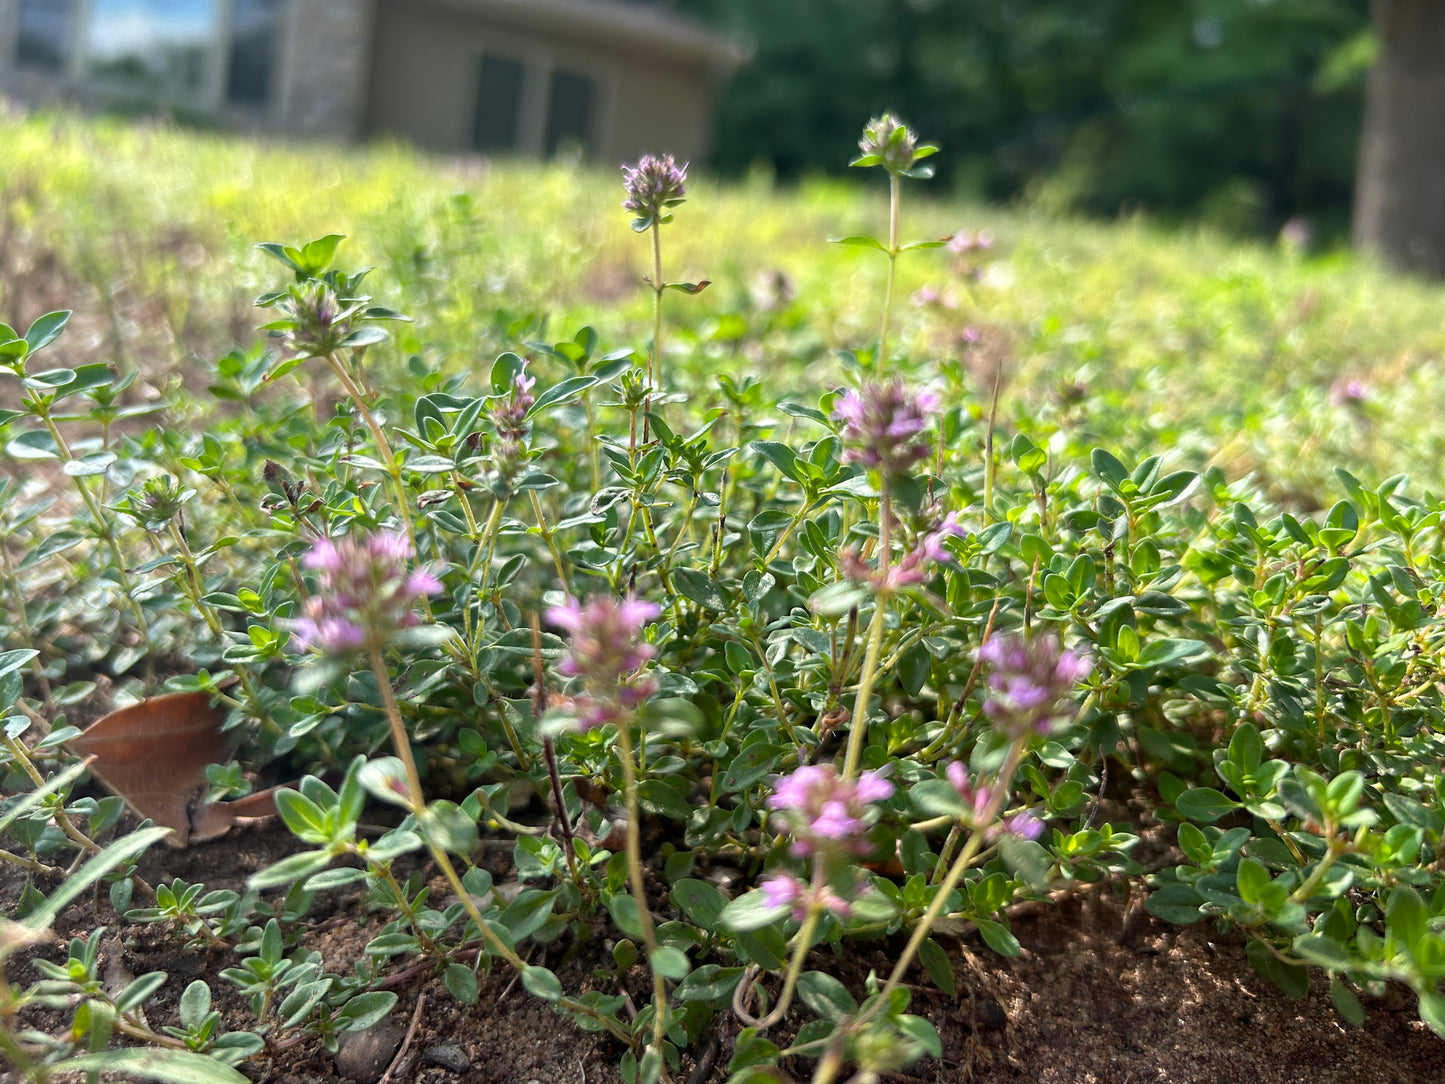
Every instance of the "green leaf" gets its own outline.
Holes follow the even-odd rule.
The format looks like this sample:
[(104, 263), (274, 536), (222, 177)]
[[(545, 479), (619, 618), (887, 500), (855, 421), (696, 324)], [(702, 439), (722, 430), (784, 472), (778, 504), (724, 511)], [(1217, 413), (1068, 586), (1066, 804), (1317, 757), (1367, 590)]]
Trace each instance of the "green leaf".
[(247, 881), (248, 888), (257, 890), (274, 887), (308, 878), (330, 866), (331, 856), (327, 850), (308, 850), (291, 855), (253, 874)]
[(457, 963), (447, 965), (444, 975), (444, 983), (447, 989), (458, 1002), (468, 1005), (477, 1004), (479, 992), (476, 976), (470, 967)]
[(276, 792), (274, 799), (278, 814), (289, 830), (301, 840), (312, 843), (328, 842), (331, 834), (327, 831), (325, 813), (321, 808), (295, 790), (281, 789)]
[(1297, 936), (1293, 943), (1293, 951), (1310, 963), (1333, 972), (1346, 971), (1352, 966), (1352, 960), (1342, 945), (1337, 941), (1323, 934), (1310, 933)]
[(796, 454), (788, 445), (773, 441), (755, 440), (749, 444), (750, 449), (768, 459), (785, 476), (795, 481), (802, 481), (796, 462)]
[(476, 847), (478, 840), (477, 822), (456, 803), (444, 800), (436, 800), (429, 804), (418, 819), (418, 826), (424, 839), (435, 846), (458, 855), (467, 855)]
[(1192, 886), (1180, 883), (1167, 884), (1152, 892), (1145, 900), (1146, 909), (1156, 917), (1172, 924), (1183, 925), (1195, 923), (1204, 917), (1199, 907), (1205, 902), (1203, 896)]
[(608, 907), (614, 922), (623, 933), (634, 938), (643, 938), (644, 932), (636, 900), (630, 894), (620, 893), (610, 899)]
[(552, 407), (571, 400), (597, 384), (597, 378), (593, 376), (573, 376), (565, 379), (547, 389), (537, 396), (532, 406), (527, 412), (527, 418), (532, 418)]
[(1178, 796), (1174, 804), (1180, 813), (1191, 820), (1210, 823), (1239, 807), (1240, 803), (1234, 801), (1216, 789), (1206, 787), (1190, 788)]
[(653, 778), (645, 780), (637, 786), (638, 800), (649, 812), (675, 820), (686, 821), (692, 814), (694, 807), (690, 804), (685, 796), (662, 779)]
[(492, 395), (501, 396), (509, 394), (514, 384), (515, 378), (525, 370), (525, 363), (521, 357), (509, 351), (498, 356), (491, 369), (489, 379)]
[(527, 888), (518, 893), (507, 905), (500, 915), (500, 921), (512, 935), (515, 941), (519, 941), (540, 929), (551, 918), (557, 895), (557, 889)]
[(720, 919), (726, 927), (735, 931), (753, 931), (772, 925), (789, 912), (787, 905), (773, 906), (768, 905), (765, 894), (759, 890), (753, 890), (728, 902), (721, 912)]
[(673, 571), (673, 582), (680, 594), (707, 609), (722, 612), (728, 610), (728, 600), (720, 586), (703, 572), (689, 568), (679, 568)]
[(33, 322), (23, 337), (27, 345), (27, 354), (32, 354), (40, 350), (55, 340), (62, 333), (73, 313), (68, 310), (60, 310), (43, 315)]
[(555, 974), (547, 968), (533, 965), (524, 965), (522, 972), (522, 981), (525, 988), (535, 996), (545, 1001), (554, 1002), (560, 999), (563, 993), (561, 983)]
[(1331, 1000), (1337, 1012), (1353, 1027), (1360, 1027), (1364, 1024), (1365, 1013), (1357, 997), (1339, 976), (1332, 976), (1330, 987)]
[(932, 938), (926, 938), (919, 946), (918, 955), (935, 986), (950, 996), (957, 996), (956, 982), (950, 960), (946, 951)]
[(710, 882), (687, 878), (675, 883), (670, 894), (671, 901), (678, 906), (689, 919), (706, 931), (716, 930), (722, 911), (727, 904), (727, 898)]
[(1237, 885), (1240, 898), (1251, 904), (1259, 904), (1271, 879), (1267, 868), (1257, 859), (1246, 857), (1239, 862), (1237, 873)]
[(314, 277), (319, 277), (327, 270), (333, 259), (340, 242), (344, 239), (344, 235), (330, 234), (306, 243), (302, 248), (300, 254), (301, 258), (298, 262), (302, 270)]
[(798, 976), (797, 991), (800, 999), (821, 1018), (835, 1024), (843, 1023), (857, 1008), (857, 1003), (838, 979), (822, 971), (807, 971)]
[(148, 1049), (121, 1049), (85, 1054), (69, 1058), (50, 1067), (50, 1072), (114, 1073), (123, 1079), (157, 1081), (163, 1084), (250, 1084), (249, 1079), (233, 1068), (207, 1056), (187, 1051)]
[(1008, 928), (1001, 923), (990, 919), (975, 918), (975, 924), (984, 940), (994, 951), (1006, 957), (1018, 957), (1022, 951), (1022, 946)]
[(654, 972), (669, 980), (679, 981), (685, 978), (691, 970), (691, 962), (683, 951), (674, 947), (661, 947), (650, 957), (650, 963)]
[[(870, 236), (855, 235), (834, 239), (830, 239), (830, 243), (834, 243), (849, 246), (870, 248), (885, 253), (889, 250), (882, 242)], [(861, 163), (861, 159), (852, 163), (856, 165)]]
[(360, 994), (350, 999), (335, 1016), (343, 1031), (364, 1031), (374, 1026), (387, 1016), (396, 1005), (398, 998), (396, 994), (389, 991), (374, 991)]

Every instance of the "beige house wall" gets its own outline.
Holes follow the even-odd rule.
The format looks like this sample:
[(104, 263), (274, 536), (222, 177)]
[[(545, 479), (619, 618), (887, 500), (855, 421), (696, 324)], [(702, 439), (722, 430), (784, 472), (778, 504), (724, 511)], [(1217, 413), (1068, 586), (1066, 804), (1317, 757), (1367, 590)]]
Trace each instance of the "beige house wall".
[(368, 129), (373, 133), (397, 135), (429, 149), (452, 152), (471, 150), (482, 53), (521, 61), (525, 66), (518, 153), (541, 155), (548, 83), (553, 68), (592, 77), (598, 93), (593, 108), (592, 155), (599, 160), (627, 161), (647, 152), (666, 151), (687, 159), (701, 158), (707, 151), (712, 77), (701, 65), (671, 62), (651, 51), (646, 55), (593, 46), (568, 35), (564, 24), (555, 31), (514, 26), (481, 13), (426, 6), (421, 0), (380, 0), (373, 58)]
[[(596, 160), (620, 162), (658, 151), (697, 161), (706, 155), (714, 88), (721, 75), (735, 65), (721, 45), (694, 29), (660, 24), (640, 6), (572, 0), (284, 0), (268, 103), (262, 108), (228, 106), (225, 85), (230, 44), (224, 31), (213, 44), (205, 89), (187, 100), (155, 104), (213, 118), (226, 126), (344, 142), (375, 134), (397, 135), (432, 151), (472, 151), (482, 54), (519, 60), (525, 67), (517, 153), (542, 155), (551, 73), (556, 70), (590, 77), (594, 86), (589, 151)], [(65, 71), (53, 73), (19, 67), (13, 62), (20, 0), (0, 0), (0, 93), (33, 103), (66, 100), (97, 109), (125, 96), (124, 88), (96, 86), (85, 74), (78, 29), (71, 34), (71, 59)], [(91, 0), (73, 0), (80, 28)], [(222, 25), (229, 26), (230, 0), (219, 0)]]

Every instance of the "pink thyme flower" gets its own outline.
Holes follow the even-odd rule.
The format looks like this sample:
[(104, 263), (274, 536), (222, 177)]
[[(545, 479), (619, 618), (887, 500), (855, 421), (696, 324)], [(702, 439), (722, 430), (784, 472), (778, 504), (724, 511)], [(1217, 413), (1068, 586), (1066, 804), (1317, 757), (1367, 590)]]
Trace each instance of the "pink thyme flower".
[(965, 804), (970, 808), (969, 823), (976, 827), (985, 815), (992, 796), (991, 788), (985, 786), (973, 787), (967, 767), (961, 762), (955, 761), (946, 766), (945, 775), (958, 793)]
[(415, 625), (417, 618), (413, 608), (418, 599), (442, 592), (442, 585), (432, 573), (422, 570), (407, 571), (405, 565), (414, 554), (409, 540), (398, 532), (382, 531), (366, 537), (346, 536), (339, 539), (320, 538), (302, 558), (302, 565), (318, 574), (317, 591), (303, 602), (301, 617), (286, 622), (299, 649), (316, 648), (325, 654), (342, 655), (384, 644), (397, 630)]
[(930, 391), (910, 391), (900, 378), (885, 384), (866, 383), (860, 391), (849, 390), (835, 402), (834, 416), (842, 422), (845, 461), (861, 463), (867, 467), (877, 469), (888, 478), (896, 478), (907, 473), (915, 464), (928, 458), (931, 451), (929, 443), (922, 435), (941, 406), (938, 396)]
[(1065, 703), (1079, 681), (1088, 675), (1092, 667), (1090, 661), (1062, 647), (1056, 637), (1044, 636), (1027, 643), (1013, 637), (994, 637), (979, 650), (979, 657), (992, 667), (988, 681), (989, 695), (984, 704), (984, 710), (1002, 732), (1017, 739), (1031, 730), (1046, 735), (1071, 714)]
[(678, 166), (672, 155), (657, 156), (645, 155), (633, 166), (622, 165), (624, 187), (628, 197), (621, 206), (634, 215), (633, 229), (641, 233), (653, 225), (667, 222), (671, 216), (664, 213), (666, 209), (685, 201), (688, 163)]
[(949, 239), (946, 249), (953, 255), (960, 256), (991, 248), (993, 241), (993, 234), (988, 229), (981, 229), (975, 232), (960, 230)]
[(1035, 841), (1043, 834), (1045, 826), (1039, 818), (1029, 811), (1023, 811), (1008, 819), (1003, 826), (1003, 831), (1030, 841)]
[(488, 415), (497, 433), (494, 455), (500, 472), (507, 476), (519, 465), (522, 445), (531, 428), (527, 414), (536, 401), (531, 391), (537, 381), (526, 373), (526, 361), (522, 366), (514, 376), (508, 393), (488, 408)]
[(851, 903), (826, 883), (814, 887), (795, 875), (784, 873), (771, 875), (759, 883), (766, 905), (771, 908), (788, 907), (794, 921), (803, 922), (811, 908), (815, 907), (841, 918), (849, 917), (852, 912)]
[(1329, 400), (1331, 406), (1359, 409), (1367, 402), (1369, 394), (1368, 384), (1357, 378), (1346, 379), (1341, 377), (1330, 387)]
[(839, 552), (838, 567), (841, 577), (872, 587), (876, 591), (895, 591), (907, 586), (924, 582), (929, 565), (945, 563), (952, 558), (943, 545), (949, 537), (966, 537), (968, 532), (958, 521), (958, 512), (952, 512), (919, 540), (918, 545), (895, 564), (891, 565), (885, 575), (870, 567), (861, 557), (854, 547), (846, 547)]
[(865, 853), (868, 848), (864, 835), (879, 814), (873, 803), (885, 800), (894, 793), (894, 785), (877, 772), (865, 771), (855, 781), (841, 778), (832, 764), (803, 766), (777, 780), (767, 805), (780, 813), (781, 828), (793, 836), (792, 853), (800, 858), (820, 850)]
[(570, 652), (556, 667), (565, 676), (582, 678), (585, 692), (578, 700), (580, 725), (585, 730), (623, 721), (658, 689), (654, 678), (636, 673), (655, 655), (655, 648), (639, 639), (644, 628), (662, 613), (658, 605), (628, 596), (620, 600), (600, 595), (583, 606), (573, 599), (548, 611), (546, 620), (570, 633)]

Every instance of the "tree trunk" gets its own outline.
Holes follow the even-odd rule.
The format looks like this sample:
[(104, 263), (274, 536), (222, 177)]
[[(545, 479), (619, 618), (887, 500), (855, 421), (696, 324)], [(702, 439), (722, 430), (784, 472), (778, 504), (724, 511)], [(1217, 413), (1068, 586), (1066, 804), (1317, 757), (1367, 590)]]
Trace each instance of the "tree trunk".
[(1354, 236), (1357, 247), (1372, 250), (1395, 268), (1445, 277), (1445, 4), (1438, 0), (1371, 0), (1372, 17), (1379, 42), (1379, 54), (1368, 80), (1365, 117), (1358, 164), (1354, 214)]

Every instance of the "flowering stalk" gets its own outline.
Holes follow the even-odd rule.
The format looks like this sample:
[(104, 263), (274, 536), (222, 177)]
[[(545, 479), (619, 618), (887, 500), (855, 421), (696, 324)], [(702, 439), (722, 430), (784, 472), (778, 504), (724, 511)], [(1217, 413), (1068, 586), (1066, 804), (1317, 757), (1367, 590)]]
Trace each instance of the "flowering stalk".
[(764, 1030), (781, 1020), (790, 1006), (802, 968), (824, 914), (832, 913), (844, 918), (852, 913), (852, 900), (871, 889), (854, 879), (854, 862), (871, 848), (865, 832), (880, 816), (875, 804), (892, 796), (895, 787), (879, 773), (868, 771), (854, 778), (839, 775), (832, 764), (806, 765), (778, 780), (766, 804), (775, 811), (776, 827), (793, 838), (789, 851), (794, 857), (811, 859), (810, 883), (787, 873), (773, 875), (759, 885), (769, 909), (787, 908), (801, 925), (794, 938), (792, 954), (777, 1004), (763, 1019), (754, 1018), (744, 1009), (758, 971), (753, 967), (734, 992), (733, 1010), (746, 1025)]
[[(394, 533), (382, 532), (367, 539), (318, 540), (303, 562), (319, 574), (321, 591), (307, 600), (302, 617), (289, 622), (294, 636), (301, 647), (315, 647), (330, 656), (345, 656), (362, 651), (380, 689), (395, 751), (403, 766), (406, 788), (404, 802), (420, 826), (427, 812), (425, 797), (405, 723), (402, 719), (383, 654), (384, 646), (397, 631), (416, 623), (411, 608), (421, 597), (441, 591), (441, 585), (428, 571), (405, 572), (405, 562), (413, 553), (407, 541)], [(435, 862), (492, 955), (504, 959), (521, 974), (529, 965), (487, 925), (445, 849), (426, 831), (419, 832)], [(620, 1041), (633, 1046), (632, 1037), (606, 1015), (573, 998), (559, 997), (557, 1006), (595, 1018)]]
[[(629, 597), (620, 601), (600, 596), (583, 606), (574, 599), (547, 612), (547, 620), (570, 633), (571, 651), (558, 667), (563, 676), (581, 678), (584, 693), (577, 699), (578, 725), (585, 730), (614, 725), (623, 775), (627, 821), (625, 851), (630, 883), (645, 946), (651, 960), (660, 948), (648, 904), (640, 851), (640, 819), (637, 768), (630, 730), (636, 710), (657, 688), (656, 680), (640, 672), (656, 651), (650, 644), (638, 642), (643, 628), (662, 613), (658, 605)], [(667, 1022), (666, 979), (653, 967), (654, 1008), (652, 1046), (661, 1057)]]
[[(671, 214), (666, 210), (685, 201), (687, 163), (678, 166), (672, 155), (659, 156), (645, 155), (633, 167), (623, 165), (624, 185), (628, 197), (621, 206), (634, 215), (631, 226), (635, 232), (650, 232), (653, 267), (650, 284), (653, 294), (653, 334), (647, 369), (648, 395), (644, 411), (650, 410), (650, 396), (653, 387), (662, 388), (661, 355), (661, 308), (663, 291), (668, 287), (662, 276), (660, 241), (660, 227), (671, 220)], [(644, 413), (644, 443), (648, 438), (648, 422)]]
[[(910, 392), (900, 379), (884, 384), (866, 383), (860, 391), (849, 390), (836, 402), (834, 414), (841, 423), (845, 462), (854, 462), (879, 472), (879, 539), (877, 572), (871, 575), (855, 566), (854, 572), (875, 588), (875, 609), (867, 634), (867, 646), (854, 707), (843, 773), (849, 779), (857, 774), (866, 735), (868, 711), (876, 678), (890, 596), (900, 585), (920, 579), (923, 561), (942, 559), (941, 537), (931, 536), (918, 553), (907, 558), (907, 568), (891, 569), (893, 485), (905, 478), (915, 465), (929, 458), (930, 446), (923, 434), (940, 404), (933, 392)], [(940, 530), (948, 533), (960, 533), (953, 515)], [(855, 555), (844, 554), (844, 566), (858, 565)]]
[(855, 167), (882, 166), (889, 175), (890, 187), (889, 238), (883, 250), (888, 260), (888, 269), (885, 301), (875, 371), (881, 374), (885, 370), (895, 288), (897, 256), (904, 249), (899, 240), (899, 217), (901, 197), (901, 178), (906, 177), (925, 179), (932, 176), (932, 166), (917, 164), (924, 158), (936, 153), (937, 147), (918, 144), (917, 135), (893, 114), (886, 112), (880, 116), (870, 119), (858, 144), (860, 155), (849, 164)]
[[(980, 651), (980, 657), (992, 666), (984, 711), (997, 731), (1010, 739), (1004, 762), (989, 788), (972, 788), (962, 764), (951, 765), (947, 774), (966, 806), (958, 821), (971, 829), (968, 841), (935, 893), (929, 906), (913, 930), (886, 983), (863, 1011), (836, 1033), (838, 1049), (846, 1036), (861, 1029), (886, 1005), (962, 879), (997, 826), (1014, 776), (1033, 737), (1050, 733), (1075, 713), (1065, 708), (1066, 698), (1091, 669), (1088, 661), (1063, 648), (1052, 636), (1026, 643), (1010, 638), (989, 640)], [(1032, 838), (1042, 826), (1026, 813), (1011, 820), (1003, 829)], [(842, 1059), (823, 1058), (813, 1084), (827, 1084), (834, 1078)]]

